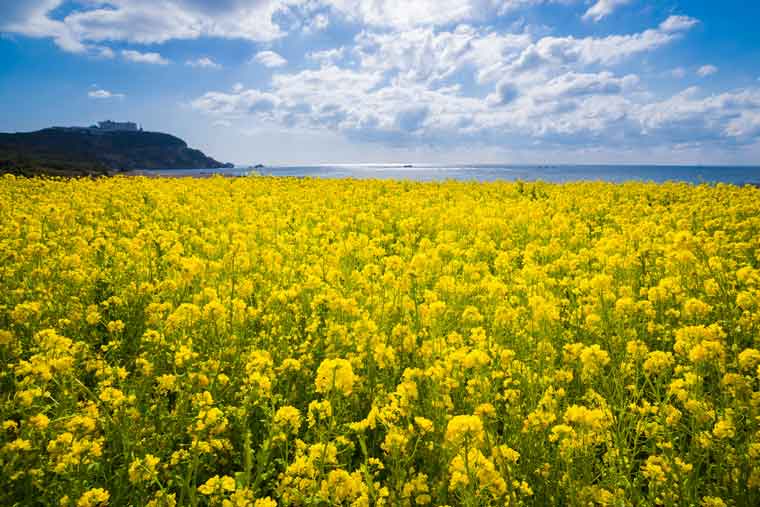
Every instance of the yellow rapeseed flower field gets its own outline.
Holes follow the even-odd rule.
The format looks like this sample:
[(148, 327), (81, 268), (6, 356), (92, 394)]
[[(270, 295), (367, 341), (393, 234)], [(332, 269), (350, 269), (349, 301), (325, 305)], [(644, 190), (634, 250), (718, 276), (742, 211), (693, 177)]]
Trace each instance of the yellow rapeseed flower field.
[(0, 187), (0, 505), (124, 506), (546, 506), (760, 506), (760, 190), (749, 187), (665, 184), (428, 183), (267, 178), (207, 179), (23, 179), (5, 176)]

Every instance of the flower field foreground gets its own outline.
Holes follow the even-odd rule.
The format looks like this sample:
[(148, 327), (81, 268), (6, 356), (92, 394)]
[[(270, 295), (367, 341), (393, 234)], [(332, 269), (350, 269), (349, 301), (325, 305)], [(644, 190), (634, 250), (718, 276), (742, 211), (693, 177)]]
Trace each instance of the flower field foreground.
[(137, 506), (497, 506), (516, 505), (755, 506), (760, 504), (760, 190), (751, 187), (636, 184), (429, 183), (265, 178), (44, 180), (0, 178), (0, 505)]

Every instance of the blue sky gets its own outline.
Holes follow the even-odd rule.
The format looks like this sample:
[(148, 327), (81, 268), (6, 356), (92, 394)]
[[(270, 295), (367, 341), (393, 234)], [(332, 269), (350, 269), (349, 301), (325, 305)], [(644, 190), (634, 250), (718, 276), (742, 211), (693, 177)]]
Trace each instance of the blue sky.
[(29, 131), (53, 125), (87, 125), (103, 119), (139, 121), (146, 129), (173, 133), (218, 159), (244, 164), (407, 162), (760, 164), (760, 32), (756, 27), (760, 3), (737, 0), (657, 0), (133, 0), (25, 0), (0, 4), (0, 131)]

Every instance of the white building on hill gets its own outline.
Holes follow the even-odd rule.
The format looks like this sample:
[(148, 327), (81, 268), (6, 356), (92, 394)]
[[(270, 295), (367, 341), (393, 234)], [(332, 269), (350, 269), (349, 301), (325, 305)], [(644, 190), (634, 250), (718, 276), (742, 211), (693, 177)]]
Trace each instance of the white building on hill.
[(105, 131), (138, 131), (138, 127), (136, 123), (132, 122), (115, 122), (108, 120), (98, 122), (98, 129)]

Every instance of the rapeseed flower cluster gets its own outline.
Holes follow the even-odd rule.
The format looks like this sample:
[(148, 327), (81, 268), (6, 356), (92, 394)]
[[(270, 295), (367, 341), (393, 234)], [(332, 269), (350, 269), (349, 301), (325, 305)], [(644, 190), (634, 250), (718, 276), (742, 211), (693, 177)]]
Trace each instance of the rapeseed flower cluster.
[(294, 506), (518, 506), (523, 505), (616, 506), (760, 506), (760, 190), (726, 185), (649, 184), (439, 183), (261, 178), (161, 179), (125, 178), (66, 180), (4, 177), (0, 186), (0, 505), (60, 505), (94, 507), (111, 505), (261, 507)]

